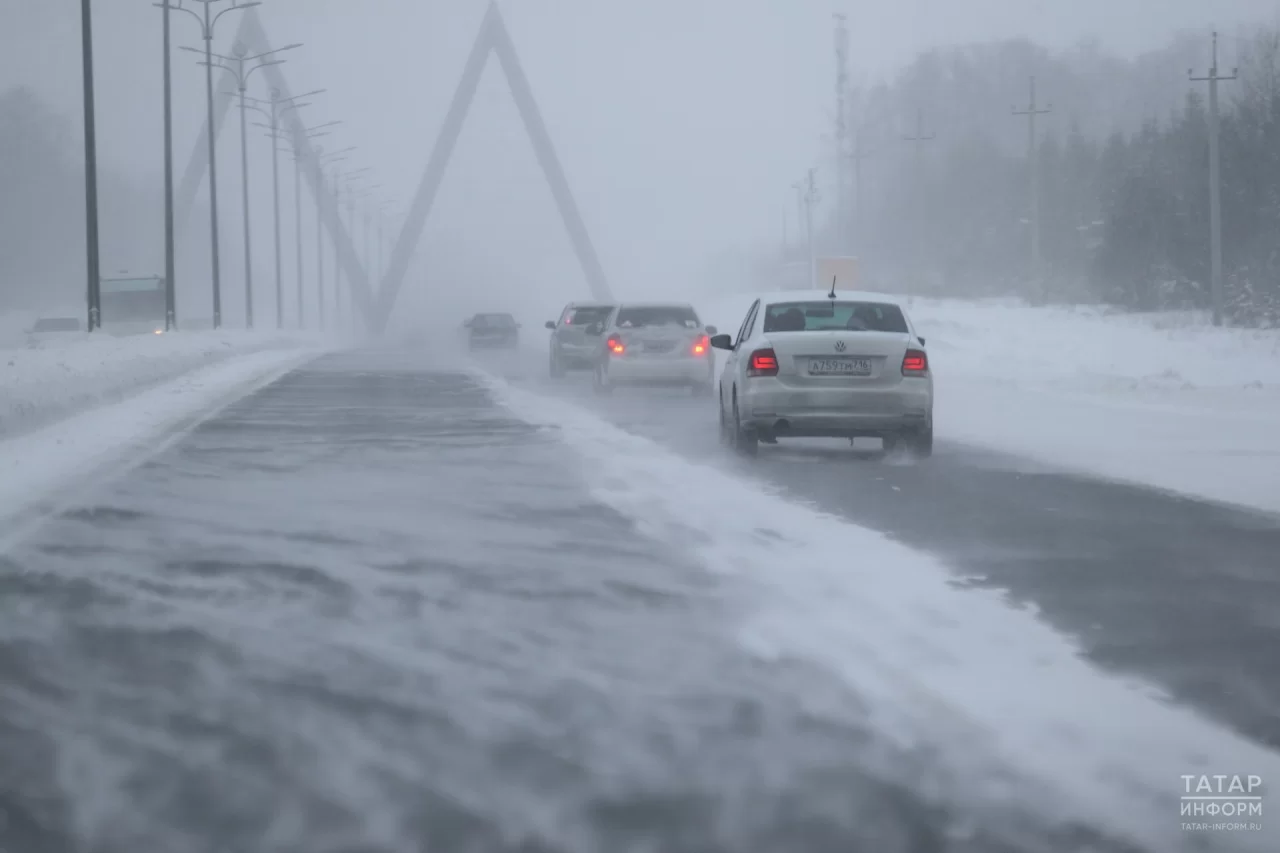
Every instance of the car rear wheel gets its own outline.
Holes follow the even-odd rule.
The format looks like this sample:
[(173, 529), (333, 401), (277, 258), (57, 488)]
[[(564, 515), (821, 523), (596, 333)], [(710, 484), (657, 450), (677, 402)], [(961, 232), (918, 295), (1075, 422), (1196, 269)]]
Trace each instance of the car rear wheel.
[(758, 437), (754, 429), (742, 425), (737, 398), (735, 390), (733, 398), (733, 441), (734, 449), (745, 456), (757, 456), (759, 446)]
[(607, 395), (613, 393), (614, 387), (608, 377), (608, 371), (606, 362), (599, 362), (596, 366), (593, 372), (593, 388), (597, 394)]
[(923, 459), (931, 457), (933, 452), (933, 427), (931, 422), (927, 427), (914, 434), (909, 445), (910, 451), (915, 457)]
[(924, 459), (932, 456), (933, 448), (933, 430), (931, 424), (923, 428), (883, 437), (885, 456), (900, 456), (905, 455), (913, 458)]

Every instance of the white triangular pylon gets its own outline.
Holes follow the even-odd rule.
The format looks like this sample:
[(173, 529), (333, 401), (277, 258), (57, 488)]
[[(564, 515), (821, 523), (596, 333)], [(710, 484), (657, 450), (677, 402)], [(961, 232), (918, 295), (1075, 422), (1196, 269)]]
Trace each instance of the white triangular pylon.
[[(324, 185), (315, 152), (305, 141), (305, 131), (296, 110), (287, 112), (284, 118), (296, 150), (302, 153), (303, 172), (312, 188), (328, 231), (338, 246), (339, 257), (358, 306), (373, 332), (384, 331), (402, 286), (410, 259), (419, 241), (490, 54), (496, 54), (593, 296), (603, 301), (613, 300), (608, 282), (575, 201), (496, 1), (491, 0), (411, 207), (376, 295), (372, 292), (367, 272), (359, 261), (334, 199)], [(200, 180), (207, 171), (207, 120), (181, 182), (177, 202), (179, 220), (185, 222), (193, 205)], [(238, 38), (262, 53), (271, 49), (255, 9), (245, 11)], [(291, 94), (280, 65), (263, 67), (268, 83), (287, 97)], [(231, 100), (220, 97), (215, 105), (215, 135), (220, 134)]]
[(489, 6), (427, 164), (426, 169), (378, 290), (375, 328), (384, 329), (403, 282), (409, 261), (421, 236), (490, 54), (496, 54), (507, 79), (512, 94), (593, 296), (603, 301), (612, 300), (608, 282), (573, 196), (496, 1)]

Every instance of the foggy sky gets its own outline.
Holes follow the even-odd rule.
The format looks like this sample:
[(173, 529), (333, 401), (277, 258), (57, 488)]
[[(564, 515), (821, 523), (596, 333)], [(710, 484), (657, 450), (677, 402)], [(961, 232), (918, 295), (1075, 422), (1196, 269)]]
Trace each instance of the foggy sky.
[[(615, 290), (677, 284), (697, 276), (705, 257), (725, 246), (778, 238), (783, 212), (795, 210), (789, 184), (824, 157), (834, 112), (832, 11), (849, 14), (853, 77), (870, 80), (890, 74), (922, 46), (1024, 35), (1056, 48), (1095, 36), (1105, 48), (1127, 54), (1160, 46), (1176, 30), (1237, 32), (1241, 22), (1275, 19), (1275, 0), (916, 0), (876, 4), (839, 0), (506, 0), (503, 11), (556, 147)], [(273, 43), (304, 42), (283, 68), (294, 92), (326, 88), (304, 112), (309, 125), (340, 119), (346, 124), (321, 142), (329, 149), (359, 146), (347, 166), (371, 166), (378, 199), (406, 210), (485, 9), (486, 0), (265, 0), (259, 11)], [(585, 288), (496, 62), (491, 61), (428, 227), (428, 239), (474, 259), (494, 276), (519, 276), (581, 297)], [(160, 11), (145, 0), (97, 0), (95, 18), (101, 163), (158, 184), (161, 176)], [(0, 85), (30, 85), (66, 115), (75, 140), (80, 128), (78, 3), (8, 0), (0, 14)], [(174, 53), (176, 173), (181, 174), (203, 117), (202, 71), (191, 54)], [(269, 141), (252, 136), (256, 233), (267, 235)], [(235, 205), (240, 179), (235, 114), (220, 147), (221, 191)], [(200, 45), (194, 20), (174, 14), (174, 45)], [(216, 48), (229, 53), (237, 13), (228, 14), (218, 28)], [(250, 94), (266, 95), (260, 74)], [(1229, 65), (1234, 41), (1226, 39), (1224, 63)]]

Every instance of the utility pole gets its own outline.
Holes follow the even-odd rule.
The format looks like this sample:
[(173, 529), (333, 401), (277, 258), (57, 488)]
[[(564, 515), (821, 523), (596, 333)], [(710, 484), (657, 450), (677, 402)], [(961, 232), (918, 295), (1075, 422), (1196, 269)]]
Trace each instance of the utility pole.
[(1222, 275), (1220, 188), (1219, 122), (1218, 82), (1238, 79), (1238, 69), (1233, 68), (1230, 76), (1221, 76), (1218, 71), (1218, 32), (1212, 34), (1212, 58), (1208, 77), (1192, 77), (1193, 71), (1188, 72), (1191, 82), (1209, 82), (1209, 111), (1208, 116), (1209, 132), (1210, 208), (1211, 251), (1211, 284), (1213, 307), (1213, 322), (1215, 326), (1222, 326), (1225, 303)]
[(82, 58), (86, 217), (86, 286), (88, 328), (90, 332), (101, 328), (101, 287), (99, 257), (98, 197), (97, 176), (96, 135), (92, 22), (91, 0), (81, 0)]
[(847, 236), (846, 203), (847, 185), (846, 176), (847, 140), (846, 111), (848, 32), (846, 25), (846, 16), (842, 14), (835, 14), (836, 25), (835, 36), (835, 47), (837, 71), (835, 87), (836, 101), (836, 235), (836, 250), (842, 253), (845, 247)]
[(806, 234), (808, 258), (810, 289), (817, 287), (816, 280), (816, 263), (815, 240), (813, 228), (813, 208), (819, 197), (815, 184), (816, 168), (810, 168), (804, 181), (798, 182), (792, 185), (797, 191), (801, 208), (802, 220)]
[(1030, 204), (1029, 223), (1031, 239), (1031, 252), (1030, 261), (1031, 283), (1039, 295), (1041, 284), (1041, 245), (1039, 149), (1036, 131), (1036, 116), (1052, 113), (1052, 104), (1043, 109), (1038, 109), (1036, 99), (1036, 77), (1030, 76), (1030, 96), (1028, 108), (1024, 110), (1012, 109), (1011, 114), (1015, 116), (1026, 116), (1028, 120), (1028, 157)]
[(853, 149), (849, 156), (854, 168), (853, 209), (853, 233), (856, 237), (855, 248), (859, 250), (863, 248), (864, 239), (863, 228), (863, 200), (864, 184), (862, 166), (863, 161), (874, 154), (865, 148), (865, 128), (860, 126), (855, 130)]
[(164, 182), (165, 205), (164, 212), (165, 254), (165, 331), (176, 329), (176, 299), (174, 229), (172, 128), (172, 106), (170, 4), (165, 2), (162, 7), (163, 49), (163, 116)]
[[(923, 183), (921, 161), (923, 143), (936, 139), (936, 134), (932, 132), (924, 134), (923, 111), (920, 107), (916, 109), (916, 128), (915, 135), (902, 137), (906, 141), (914, 143), (913, 161), (913, 187), (917, 205), (916, 222), (912, 229), (913, 247), (912, 255), (917, 267), (917, 278), (924, 279), (920, 271), (924, 264), (920, 245), (921, 225), (925, 220), (924, 202), (922, 189)], [(919, 279), (916, 284), (920, 284)]]

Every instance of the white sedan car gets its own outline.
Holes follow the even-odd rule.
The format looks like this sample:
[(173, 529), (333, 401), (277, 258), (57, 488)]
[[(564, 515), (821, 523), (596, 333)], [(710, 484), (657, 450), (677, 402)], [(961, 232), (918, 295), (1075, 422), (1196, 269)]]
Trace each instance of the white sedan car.
[(625, 303), (618, 306), (605, 321), (594, 325), (587, 333), (597, 335), (600, 342), (593, 370), (593, 384), (597, 393), (610, 394), (617, 385), (653, 385), (686, 387), (695, 394), (708, 396), (714, 391), (715, 365), (709, 337), (717, 332), (714, 326), (704, 326), (691, 305), (680, 303)]
[(918, 336), (903, 307), (885, 296), (852, 292), (794, 291), (758, 298), (750, 308), (734, 341), (728, 334), (712, 336), (711, 346), (729, 352), (718, 383), (721, 439), (745, 454), (755, 455), (759, 442), (774, 443), (784, 437), (882, 437), (886, 451), (902, 448), (919, 457), (931, 456), (933, 441), (933, 383), (924, 339)]

